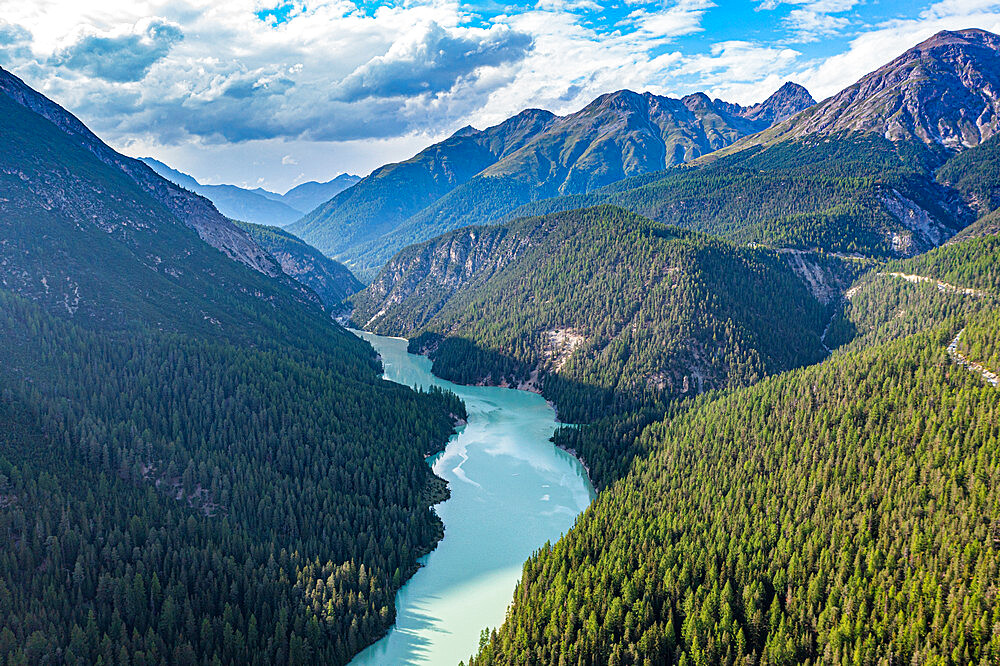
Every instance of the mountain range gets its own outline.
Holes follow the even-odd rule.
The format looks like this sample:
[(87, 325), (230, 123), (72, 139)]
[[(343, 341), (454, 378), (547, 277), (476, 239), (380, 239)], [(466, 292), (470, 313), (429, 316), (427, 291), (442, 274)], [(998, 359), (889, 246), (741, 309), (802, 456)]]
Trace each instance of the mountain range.
[(629, 176), (660, 170), (699, 157), (761, 130), (814, 102), (805, 89), (790, 82), (761, 104), (744, 107), (696, 94), (678, 99), (625, 90), (601, 96), (579, 112), (562, 117), (531, 108), (500, 124), (482, 131), (468, 127), (406, 161), (381, 168), (289, 227), (290, 231), (352, 268), (359, 275), (368, 278), (400, 248), (455, 228), (498, 220), (524, 203), (557, 195), (585, 193)]
[(231, 219), (272, 226), (287, 226), (329, 199), (358, 182), (361, 178), (348, 174), (342, 174), (331, 180), (323, 183), (312, 181), (295, 186), (284, 194), (278, 194), (258, 187), (252, 190), (228, 184), (212, 185), (202, 184), (191, 176), (170, 167), (154, 158), (146, 157), (140, 159), (162, 177), (210, 200), (221, 213)]
[[(937, 34), (819, 104), (793, 83), (751, 108), (695, 95), (677, 99), (619, 90), (566, 117), (531, 109), (485, 131), (466, 128), (406, 161), (380, 168), (287, 229), (227, 219), (208, 199), (113, 151), (68, 112), (0, 69), (0, 516), (0, 663), (345, 663), (393, 626), (396, 593), (445, 531), (431, 506), (449, 492), (427, 463), (468, 415), (456, 395), (386, 382), (372, 348), (331, 320), (346, 301), (354, 326), (407, 339), (442, 378), (540, 391), (564, 421), (552, 441), (581, 459), (600, 493), (568, 532), (530, 557), (500, 626), (483, 632), (470, 664), (1000, 664), (1000, 139), (996, 130), (998, 35), (972, 29)], [(319, 249), (354, 263), (369, 284), (363, 284)]]
[(955, 164), (969, 165), (971, 158), (962, 156), (971, 148), (994, 141), (997, 110), (997, 36), (981, 30), (938, 33), (830, 98), (771, 127), (693, 162), (691, 166), (624, 180), (591, 194), (536, 202), (517, 209), (511, 216), (543, 213), (601, 204), (615, 204), (662, 222), (704, 231), (739, 241), (802, 249), (822, 249), (885, 256), (913, 255), (935, 247), (974, 220), (982, 205), (970, 190), (971, 180), (948, 177)]
[(817, 135), (827, 136), (848, 133), (878, 134), (894, 142), (915, 141), (952, 150), (973, 147), (995, 135), (1000, 129), (1000, 37), (985, 30), (971, 29), (957, 32), (943, 31), (910, 49), (903, 54), (822, 103), (732, 147), (736, 151), (749, 146)]
[[(355, 325), (384, 334), (406, 336), (431, 356), (440, 375), (460, 380), (517, 383), (533, 377), (533, 385), (578, 421), (601, 413), (579, 387), (650, 401), (650, 388), (659, 386), (665, 401), (686, 394), (695, 383), (705, 390), (753, 381), (821, 352), (819, 319), (793, 336), (801, 344), (812, 338), (811, 349), (772, 338), (773, 351), (764, 341), (776, 326), (750, 316), (765, 311), (797, 311), (796, 323), (811, 320), (802, 312), (834, 303), (866, 261), (920, 254), (941, 245), (980, 216), (996, 208), (996, 143), (985, 124), (971, 149), (915, 128), (958, 126), (966, 114), (990, 118), (991, 100), (977, 85), (995, 73), (996, 37), (978, 30), (960, 34), (944, 33), (915, 47), (842, 93), (688, 165), (621, 179), (588, 194), (559, 196), (530, 203), (509, 214), (515, 220), (493, 227), (469, 227), (405, 249), (388, 262), (365, 291), (353, 298)], [(660, 246), (645, 239), (624, 258), (612, 249), (651, 221), (676, 228), (674, 244), (692, 248), (698, 236), (683, 236), (681, 227), (731, 242), (726, 252), (711, 244), (678, 261), (670, 244), (662, 246), (661, 270), (638, 260)], [(867, 115), (866, 131), (835, 131), (806, 121), (841, 107), (844, 95), (854, 100), (850, 108), (891, 110)], [(716, 272), (734, 279), (749, 259), (738, 246), (754, 248), (757, 275), (739, 285), (706, 287), (708, 275)], [(921, 119), (908, 125), (889, 100), (933, 100), (905, 118)], [(722, 295), (737, 289), (754, 303), (757, 311), (725, 307)], [(659, 288), (677, 288), (693, 280), (670, 298), (671, 308), (692, 297), (695, 302), (674, 312), (658, 301)], [(643, 368), (634, 356), (609, 353), (615, 346), (664, 350), (639, 356), (650, 364)], [(793, 272), (813, 296), (793, 295), (782, 272)], [(555, 365), (552, 337), (574, 342)], [(733, 348), (756, 350), (754, 359), (723, 358)], [(549, 295), (541, 311), (532, 305), (554, 285), (570, 296)], [(601, 99), (599, 107), (644, 97), (618, 94)], [(701, 311), (704, 291), (720, 309), (710, 315)], [(951, 86), (951, 96), (922, 94), (940, 85)], [(788, 85), (769, 101), (798, 94)], [(613, 326), (592, 311), (616, 313)], [(729, 335), (750, 336), (756, 342), (736, 344)], [(858, 101), (859, 89), (881, 102)], [(511, 154), (518, 157), (537, 144), (533, 141)], [(723, 321), (726, 334), (706, 332)], [(799, 350), (780, 359), (777, 350)], [(580, 251), (602, 248), (594, 257)], [(607, 293), (605, 280), (618, 286)], [(567, 381), (578, 387), (567, 394)], [(592, 207), (583, 219), (579, 209)]]

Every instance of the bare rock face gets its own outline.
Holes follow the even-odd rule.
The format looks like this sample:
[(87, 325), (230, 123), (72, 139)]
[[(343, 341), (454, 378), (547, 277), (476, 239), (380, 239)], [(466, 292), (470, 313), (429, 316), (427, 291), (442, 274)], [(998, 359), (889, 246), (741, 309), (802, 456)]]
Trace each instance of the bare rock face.
[[(740, 107), (736, 104), (736, 114), (749, 120), (769, 126), (782, 121), (814, 105), (815, 100), (806, 88), (793, 82), (786, 82), (779, 89), (763, 102), (747, 107)], [(717, 105), (720, 100), (716, 100)]]
[(968, 29), (955, 32), (944, 31), (921, 43), (841, 92), (776, 128), (771, 137), (785, 139), (820, 133), (829, 134), (848, 132), (877, 133), (893, 141), (914, 140), (955, 150), (977, 146), (1000, 131), (1000, 36), (980, 29)]
[[(380, 321), (387, 308), (416, 297), (424, 298), (435, 305), (423, 311), (415, 321), (407, 322), (406, 330), (418, 328), (437, 312), (451, 296), (475, 278), (482, 280), (496, 273), (515, 259), (523, 248), (523, 243), (509, 237), (504, 227), (470, 227), (404, 250), (391, 260), (366, 290), (355, 298), (357, 322), (365, 325), (366, 330), (384, 330), (379, 326), (397, 326), (401, 323)], [(379, 304), (379, 311), (368, 309)]]
[(208, 200), (165, 180), (140, 161), (121, 155), (108, 146), (89, 130), (80, 120), (58, 105), (32, 89), (12, 74), (0, 68), (0, 91), (16, 102), (43, 117), (74, 138), (105, 164), (118, 168), (139, 185), (179, 220), (196, 231), (203, 240), (233, 259), (241, 262), (260, 272), (272, 277), (282, 275), (281, 269), (275, 260), (245, 233), (219, 213)]

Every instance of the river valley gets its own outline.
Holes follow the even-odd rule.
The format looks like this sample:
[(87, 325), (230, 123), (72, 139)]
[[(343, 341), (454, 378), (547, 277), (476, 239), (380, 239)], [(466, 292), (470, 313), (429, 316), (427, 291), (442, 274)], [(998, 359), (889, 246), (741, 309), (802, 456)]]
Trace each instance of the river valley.
[(501, 625), (525, 560), (547, 541), (556, 541), (596, 496), (581, 462), (549, 441), (557, 425), (554, 411), (540, 395), (512, 389), (451, 384), (432, 375), (429, 358), (406, 353), (406, 340), (359, 333), (381, 354), (386, 379), (415, 387), (441, 386), (454, 392), (465, 402), (469, 418), (442, 452), (427, 460), (436, 474), (448, 482), (452, 497), (434, 508), (445, 524), (445, 536), (422, 561), (423, 565), (396, 596), (397, 620), (388, 635), (361, 653), (350, 663), (355, 666), (398, 664), (456, 664), (476, 651), (481, 629)]

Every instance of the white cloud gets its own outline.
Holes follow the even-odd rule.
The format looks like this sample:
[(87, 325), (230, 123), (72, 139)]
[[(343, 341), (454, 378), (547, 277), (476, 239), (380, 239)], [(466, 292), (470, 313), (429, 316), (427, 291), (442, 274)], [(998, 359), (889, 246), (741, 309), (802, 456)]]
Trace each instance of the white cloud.
[(758, 10), (774, 10), (783, 5), (791, 5), (795, 7), (782, 20), (783, 25), (792, 33), (794, 41), (801, 43), (813, 42), (825, 37), (838, 34), (850, 25), (851, 21), (846, 16), (834, 16), (848, 11), (860, 4), (861, 0), (766, 0), (758, 6)]
[[(484, 128), (531, 106), (568, 114), (603, 93), (623, 88), (678, 96), (699, 90), (742, 104), (760, 101), (788, 79), (804, 84), (819, 98), (834, 92), (940, 28), (998, 27), (1000, 1), (941, 0), (909, 20), (866, 27), (859, 12), (876, 4), (857, 0), (746, 0), (762, 11), (775, 10), (783, 28), (767, 38), (747, 27), (748, 36), (720, 41), (703, 31), (706, 15), (731, 11), (730, 4), (705, 0), (626, 0), (613, 25), (598, 19), (613, 4), (591, 0), (542, 0), (483, 21), (461, 0), (404, 0), (372, 10), (350, 0), (295, 0), (289, 11), (277, 0), (0, 0), (0, 63), (77, 114), (112, 144), (133, 154), (152, 154), (208, 182), (255, 182), (263, 172), (271, 189), (282, 189), (302, 179), (327, 179), (343, 170), (364, 173), (386, 161), (402, 159), (467, 123)], [(806, 62), (809, 41), (851, 33), (839, 56)]]

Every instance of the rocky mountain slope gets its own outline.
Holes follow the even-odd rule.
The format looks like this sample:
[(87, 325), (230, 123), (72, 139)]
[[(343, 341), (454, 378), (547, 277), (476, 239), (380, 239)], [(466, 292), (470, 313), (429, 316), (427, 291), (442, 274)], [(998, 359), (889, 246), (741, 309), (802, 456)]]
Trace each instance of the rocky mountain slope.
[(337, 313), (344, 308), (342, 301), (365, 287), (343, 264), (329, 258), (297, 237), (280, 228), (236, 221), (237, 226), (247, 231), (256, 242), (270, 253), (279, 263), (286, 274), (308, 287), (317, 294), (330, 311)]
[(777, 247), (824, 250), (884, 256), (909, 256), (931, 249), (997, 207), (996, 95), (1000, 57), (1000, 37), (978, 29), (938, 33), (836, 95), (770, 128), (693, 162), (693, 167), (626, 179), (589, 195), (560, 197), (523, 206), (508, 216), (529, 215), (608, 203), (627, 208), (655, 220), (717, 234), (741, 242), (761, 243)]
[(7, 99), (44, 118), (67, 135), (76, 144), (88, 151), (101, 162), (121, 172), (184, 224), (196, 230), (204, 241), (231, 257), (269, 276), (282, 275), (275, 260), (254, 243), (244, 231), (238, 229), (215, 209), (209, 201), (162, 178), (142, 162), (123, 156), (111, 149), (70, 113), (24, 84), (21, 80), (0, 68), (0, 90)]
[(467, 128), (445, 142), (432, 146), (407, 162), (384, 167), (289, 229), (330, 255), (339, 258), (359, 274), (371, 276), (397, 249), (452, 229), (496, 220), (525, 202), (558, 195), (586, 192), (629, 176), (658, 170), (710, 153), (814, 103), (803, 87), (788, 84), (763, 103), (746, 108), (696, 94), (680, 99), (624, 91), (603, 95), (579, 112), (561, 118), (533, 109), (485, 131)]
[(289, 227), (289, 231), (299, 236), (328, 255), (340, 259), (355, 271), (357, 267), (348, 249), (369, 242), (390, 232), (411, 216), (471, 178), (506, 154), (517, 149), (554, 121), (555, 116), (545, 111), (529, 109), (496, 126), (483, 130), (466, 127), (446, 140), (425, 149), (409, 160), (384, 166)]
[(742, 141), (730, 150), (816, 135), (834, 135), (853, 132), (879, 135), (894, 141), (916, 141), (957, 151), (978, 145), (1000, 131), (1000, 36), (981, 29), (969, 29), (957, 31), (943, 31), (917, 45), (834, 96), (755, 137)]
[[(68, 132), (4, 95), (0, 95), (4, 129), (0, 139), (0, 180), (4, 197), (0, 204), (5, 231), (0, 247), (0, 286), (69, 315), (115, 328), (133, 321), (145, 321), (159, 329), (215, 331), (215, 335), (241, 337), (253, 331), (242, 318), (217, 304), (245, 298), (261, 313), (286, 310), (298, 301), (320, 316), (318, 296), (285, 275), (277, 261), (243, 231), (224, 218), (207, 201), (165, 181), (139, 162), (117, 161), (104, 144), (78, 140), (88, 136)], [(122, 164), (149, 178), (137, 182)], [(217, 241), (227, 252), (220, 252), (198, 236)]]
[(914, 255), (937, 246), (977, 218), (973, 202), (958, 185), (950, 186), (935, 179), (937, 171), (946, 164), (950, 153), (910, 141), (895, 143), (876, 135), (852, 135), (827, 139), (814, 137), (779, 142), (764, 149), (759, 146), (717, 158), (693, 168), (676, 169), (622, 181), (590, 195), (555, 198), (520, 207), (510, 216), (539, 214), (607, 203), (620, 206), (659, 221), (721, 236), (737, 242), (763, 244), (776, 248), (813, 249), (885, 257)]

